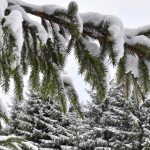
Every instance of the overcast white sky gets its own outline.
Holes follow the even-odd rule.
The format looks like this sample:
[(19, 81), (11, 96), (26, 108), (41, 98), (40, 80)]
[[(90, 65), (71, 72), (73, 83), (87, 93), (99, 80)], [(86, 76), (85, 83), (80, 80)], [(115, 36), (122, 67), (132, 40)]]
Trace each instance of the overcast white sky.
[[(76, 0), (77, 4), (78, 3), (80, 13), (81, 12), (86, 12), (90, 11), (94, 12), (98, 12), (102, 14), (105, 14), (114, 15), (120, 18), (122, 21), (125, 27), (129, 27), (133, 28), (141, 26), (148, 24), (150, 24), (150, 1), (148, 0)], [(73, 81), (78, 91), (81, 101), (85, 101), (89, 99), (89, 97), (84, 90), (85, 86), (79, 76), (75, 76), (76, 73), (77, 75), (77, 66), (74, 61), (72, 57), (69, 58), (69, 61), (73, 62), (68, 64), (66, 70), (69, 71), (69, 75), (74, 79)], [(54, 4), (59, 5), (65, 7), (67, 7), (69, 3), (72, 0), (23, 0), (26, 2), (40, 5), (45, 4)], [(7, 100), (8, 100), (8, 96), (4, 96), (3, 93), (0, 97), (2, 97)], [(13, 94), (12, 90), (8, 95), (12, 95)]]
[[(120, 18), (123, 22), (125, 26), (130, 27), (136, 27), (147, 24), (150, 24), (150, 1), (148, 0), (74, 0), (78, 3), (79, 7), (79, 11), (82, 12), (92, 11), (97, 12), (104, 14), (109, 14), (114, 15)], [(40, 4), (56, 4), (65, 7), (67, 7), (69, 3), (72, 0), (23, 0), (26, 2), (42, 5)]]

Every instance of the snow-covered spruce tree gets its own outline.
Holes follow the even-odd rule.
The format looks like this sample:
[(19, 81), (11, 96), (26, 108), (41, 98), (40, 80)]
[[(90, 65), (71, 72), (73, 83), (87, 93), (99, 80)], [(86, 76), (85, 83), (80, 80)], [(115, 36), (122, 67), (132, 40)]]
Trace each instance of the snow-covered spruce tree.
[[(23, 81), (22, 79), (23, 75), (27, 74), (29, 66), (31, 69), (29, 82), (30, 87), (34, 90), (39, 91), (47, 98), (50, 94), (59, 93), (59, 100), (62, 106), (62, 111), (66, 112), (66, 101), (71, 94), (70, 99), (75, 108), (79, 107), (78, 100), (73, 88), (68, 88), (64, 83), (62, 75), (66, 58), (73, 49), (79, 65), (79, 73), (85, 75), (85, 80), (88, 81), (97, 92), (100, 100), (104, 99), (106, 92), (106, 71), (109, 71), (107, 66), (105, 64), (105, 58), (109, 58), (112, 64), (118, 66), (117, 77), (119, 83), (124, 82), (126, 94), (127, 98), (131, 90), (129, 88), (132, 82), (134, 89), (134, 95), (143, 100), (143, 96), (149, 89), (150, 82), (149, 73), (149, 60), (150, 56), (149, 49), (150, 48), (149, 31), (150, 27), (148, 26), (130, 30), (125, 29), (121, 21), (117, 18), (113, 16), (108, 16), (96, 13), (88, 13), (80, 14), (78, 11), (78, 5), (74, 2), (70, 2), (69, 6), (65, 9), (54, 5), (48, 5), (40, 6), (29, 4), (21, 0), (1, 0), (0, 17), (0, 69), (1, 85), (6, 93), (9, 90), (10, 78), (14, 79), (16, 97), (21, 100), (23, 96)], [(30, 14), (41, 18), (41, 23), (36, 22), (27, 15)], [(42, 79), (41, 81), (38, 74), (43, 73)], [(95, 43), (96, 40), (99, 44), (99, 45)], [(139, 89), (139, 85), (143, 87)]]
[(72, 146), (72, 144), (70, 140), (72, 135), (71, 131), (68, 130), (69, 122), (69, 120), (61, 113), (60, 108), (60, 107), (55, 99), (51, 100), (53, 99), (44, 100), (37, 96), (33, 94), (31, 94), (28, 99), (24, 101), (24, 103), (18, 105), (18, 104), (13, 108), (12, 117), (12, 122), (11, 133), (15, 134), (17, 136), (21, 136), (25, 138), (26, 140), (31, 141), (36, 145), (37, 145), (40, 150), (44, 149), (65, 150), (66, 147)]
[(138, 116), (139, 112), (140, 112), (138, 108), (137, 109), (131, 100), (127, 101), (124, 96), (123, 89), (120, 87), (112, 87), (104, 103), (103, 104), (99, 104), (99, 100), (94, 96), (93, 95), (93, 100), (89, 105), (87, 110), (88, 110), (85, 116), (87, 116), (85, 120), (82, 122), (86, 122), (86, 126), (88, 124), (89, 128), (88, 131), (83, 134), (83, 138), (87, 149), (91, 147), (91, 149), (101, 149), (124, 150), (140, 150), (141, 148), (141, 143), (140, 139), (141, 133), (141, 128), (139, 125), (139, 121)]

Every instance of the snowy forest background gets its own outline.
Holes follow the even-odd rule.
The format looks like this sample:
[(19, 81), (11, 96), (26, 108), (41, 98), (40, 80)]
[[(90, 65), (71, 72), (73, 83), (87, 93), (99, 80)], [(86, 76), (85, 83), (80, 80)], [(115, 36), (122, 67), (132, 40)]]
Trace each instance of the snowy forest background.
[[(150, 58), (150, 31), (149, 25), (134, 29), (127, 29), (119, 18), (111, 15), (105, 15), (91, 12), (79, 13), (77, 2), (70, 2), (65, 8), (55, 5), (36, 5), (19, 0), (0, 0), (0, 84), (3, 92), (8, 93), (14, 88), (13, 97), (11, 97), (11, 105), (5, 109), (4, 102), (5, 97), (1, 96), (0, 109), (0, 150), (39, 150), (122, 150), (150, 150), (150, 101), (149, 97), (150, 81), (150, 66), (149, 62)], [(87, 94), (82, 93), (85, 85), (76, 87), (76, 77), (82, 76), (80, 83), (86, 81), (90, 88), (87, 92), (90, 97), (90, 101), (88, 101)], [(74, 76), (74, 65), (78, 64), (78, 76)], [(69, 56), (69, 71), (69, 75), (66, 71), (66, 61)], [(86, 104), (79, 100), (81, 93), (83, 98), (85, 97)], [(10, 115), (7, 115), (10, 108)]]

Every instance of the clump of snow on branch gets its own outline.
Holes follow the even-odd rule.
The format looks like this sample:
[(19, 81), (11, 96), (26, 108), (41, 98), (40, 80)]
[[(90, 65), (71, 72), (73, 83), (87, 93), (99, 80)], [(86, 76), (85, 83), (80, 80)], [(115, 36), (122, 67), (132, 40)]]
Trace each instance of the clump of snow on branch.
[(60, 42), (59, 45), (59, 47), (61, 51), (59, 51), (63, 54), (64, 53), (65, 55), (65, 49), (67, 44), (67, 40), (59, 33), (60, 29), (59, 25), (55, 23), (53, 24), (54, 26), (54, 28), (56, 35), (58, 38)]
[(141, 44), (139, 45), (144, 45), (148, 47), (150, 47), (150, 40), (147, 36), (143, 35), (144, 33), (149, 32), (150, 32), (150, 25), (148, 25), (134, 29), (125, 29), (125, 42), (130, 45)]
[(139, 59), (137, 55), (132, 56), (134, 55), (127, 55), (127, 60), (125, 65), (126, 67), (126, 73), (130, 72), (131, 70), (131, 73), (135, 76), (133, 77), (138, 77), (139, 73), (138, 69)]
[(23, 42), (23, 37), (22, 24), (23, 20), (21, 12), (17, 10), (13, 10), (6, 18), (5, 26), (9, 26), (12, 31), (14, 35), (16, 40), (16, 44), (18, 48), (19, 51), (21, 51)]
[(22, 5), (30, 8), (34, 8), (36, 10), (40, 12), (43, 12), (49, 15), (55, 14), (54, 13), (55, 11), (59, 9), (62, 9), (67, 10), (62, 7), (57, 5), (41, 5), (41, 6), (33, 4), (27, 3), (21, 0), (6, 0), (10, 3), (12, 3), (16, 5)]
[(0, 112), (6, 115), (7, 116), (9, 116), (8, 113), (9, 112), (5, 109), (7, 108), (4, 102), (0, 99)]
[(71, 78), (65, 73), (63, 73), (62, 76), (63, 82), (68, 84), (69, 85), (73, 86), (73, 82)]
[(95, 27), (96, 26), (100, 25), (100, 23), (107, 23), (109, 25), (108, 30), (109, 31), (111, 36), (109, 40), (113, 42), (113, 50), (117, 55), (116, 59), (117, 63), (119, 62), (120, 58), (122, 58), (124, 54), (124, 28), (122, 22), (117, 18), (113, 16), (106, 16), (98, 13), (88, 12), (90, 13), (85, 13), (81, 14), (81, 16), (83, 23), (87, 23), (90, 22), (94, 23)]
[(114, 52), (117, 54), (116, 60), (118, 64), (119, 61), (121, 57), (122, 58), (124, 54), (124, 28), (122, 22), (117, 18), (113, 16), (106, 16), (106, 22), (110, 23), (109, 24), (109, 28), (108, 29), (111, 34), (112, 38), (111, 40), (114, 42), (113, 47)]
[(23, 8), (18, 5), (14, 5), (16, 6), (10, 6), (9, 9), (12, 10), (17, 10), (21, 12), (24, 20), (27, 21), (29, 26), (35, 26), (37, 28), (39, 37), (42, 41), (44, 43), (46, 43), (48, 38), (48, 34), (45, 29), (40, 23), (29, 18), (28, 14), (27, 14)]
[[(43, 12), (48, 15), (52, 15), (58, 10), (62, 10), (67, 12), (67, 9), (57, 5), (43, 5), (41, 6), (27, 3), (21, 0), (8, 0), (8, 2), (18, 5), (22, 5), (27, 7), (35, 9), (36, 11)], [(78, 12), (77, 11), (76, 15), (78, 22), (78, 29), (81, 34), (83, 30), (83, 23), (81, 18)], [(73, 2), (71, 3), (77, 6), (76, 2)]]
[(82, 39), (86, 47), (86, 51), (87, 49), (91, 55), (94, 56), (98, 56), (100, 51), (100, 48), (96, 42), (95, 44), (95, 41), (91, 39), (88, 39), (84, 38)]
[(146, 26), (139, 27), (134, 29), (128, 28), (125, 29), (125, 35), (129, 37), (133, 37), (139, 35), (140, 33), (144, 33), (145, 32), (150, 31), (150, 25), (144, 25)]
[(103, 20), (104, 16), (98, 13), (88, 12), (86, 13), (84, 13), (80, 14), (82, 19), (83, 23), (91, 22), (95, 24), (93, 25), (97, 25), (96, 26), (100, 24)]
[(143, 35), (139, 35), (141, 36), (137, 36), (130, 38), (126, 38), (126, 43), (130, 44), (128, 45), (133, 45), (137, 44), (144, 45), (148, 47), (150, 47), (150, 39)]
[(7, 8), (8, 4), (6, 0), (1, 0), (0, 5), (0, 20), (4, 17), (4, 13), (6, 8)]
[[(7, 8), (7, 4), (8, 5), (6, 0), (1, 0), (0, 5), (0, 23), (1, 21), (4, 16), (5, 9)], [(3, 37), (2, 39), (3, 35), (2, 37), (3, 33), (2, 27), (0, 24), (0, 50), (2, 45), (3, 45)]]
[(20, 64), (21, 51), (22, 49), (24, 39), (23, 36), (23, 31), (22, 26), (23, 18), (21, 12), (17, 10), (13, 10), (6, 18), (5, 26), (11, 27), (9, 28), (12, 30), (14, 37), (16, 41), (16, 47), (18, 48), (14, 48), (14, 52), (16, 59), (15, 57), (16, 63), (17, 64), (13, 66), (15, 67), (16, 65)]

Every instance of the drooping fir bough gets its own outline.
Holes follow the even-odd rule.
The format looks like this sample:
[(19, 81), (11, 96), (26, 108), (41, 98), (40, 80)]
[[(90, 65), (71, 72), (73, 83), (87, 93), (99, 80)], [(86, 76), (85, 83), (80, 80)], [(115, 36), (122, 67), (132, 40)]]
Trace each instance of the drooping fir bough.
[[(150, 26), (147, 26), (130, 30), (125, 28), (120, 20), (113, 16), (108, 16), (95, 13), (88, 13), (80, 14), (78, 11), (78, 5), (74, 2), (70, 2), (69, 6), (65, 9), (54, 5), (47, 5), (39, 6), (26, 3), (20, 0), (1, 0), (0, 15), (0, 73), (1, 81), (0, 83), (5, 92), (9, 92), (10, 78), (14, 79), (16, 97), (21, 100), (23, 96), (23, 75), (27, 74), (29, 68), (31, 68), (29, 80), (29, 85), (32, 90), (40, 92), (45, 97), (51, 95), (55, 97), (59, 100), (63, 112), (66, 112), (66, 101), (69, 99), (73, 105), (82, 116), (77, 94), (72, 84), (68, 78), (64, 78), (63, 71), (67, 57), (72, 49), (79, 64), (79, 73), (85, 75), (85, 80), (90, 83), (93, 89), (97, 91), (100, 100), (104, 100), (107, 90), (106, 78), (108, 67), (105, 60), (109, 58), (112, 65), (117, 66), (117, 71), (116, 75), (117, 79), (117, 85), (122, 83), (125, 89), (125, 94), (127, 98), (132, 94), (140, 100), (144, 100), (144, 95), (149, 91), (150, 83), (149, 73), (150, 47), (150, 42), (149, 38), (150, 32)], [(38, 17), (41, 19), (41, 23), (35, 22), (29, 15), (31, 14)]]

